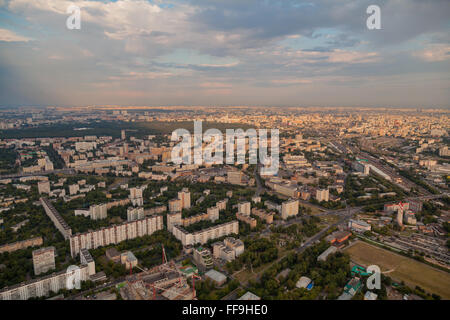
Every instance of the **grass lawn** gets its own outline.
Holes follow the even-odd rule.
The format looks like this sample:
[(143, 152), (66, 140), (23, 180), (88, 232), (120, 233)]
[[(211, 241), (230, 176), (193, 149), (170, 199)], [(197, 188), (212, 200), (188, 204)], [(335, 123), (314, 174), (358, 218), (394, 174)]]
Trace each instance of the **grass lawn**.
[(428, 292), (438, 294), (444, 299), (450, 299), (450, 274), (444, 271), (437, 269), (415, 260), (392, 252), (369, 244), (358, 240), (358, 242), (343, 250), (351, 255), (353, 261), (366, 267), (370, 265), (378, 265), (383, 273), (398, 281), (404, 281), (409, 287), (413, 288), (417, 285), (421, 287)]
[(311, 210), (311, 214), (314, 215), (325, 211), (325, 210), (317, 208), (317, 207), (305, 202), (300, 202), (300, 205), (306, 208), (310, 208)]

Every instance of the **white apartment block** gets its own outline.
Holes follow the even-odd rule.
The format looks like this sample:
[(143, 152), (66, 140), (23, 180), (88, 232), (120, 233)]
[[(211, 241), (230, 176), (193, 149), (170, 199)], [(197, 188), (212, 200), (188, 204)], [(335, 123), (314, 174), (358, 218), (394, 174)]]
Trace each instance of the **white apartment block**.
[(130, 199), (141, 198), (143, 197), (143, 190), (145, 189), (141, 188), (130, 188)]
[(105, 204), (101, 204), (97, 205), (94, 205), (90, 206), (89, 210), (90, 214), (90, 218), (93, 220), (97, 220), (104, 219), (107, 217), (107, 205)]
[(182, 207), (181, 200), (179, 199), (171, 199), (173, 200), (169, 200), (168, 204), (169, 208), (169, 212), (180, 212), (182, 211)]
[(143, 206), (143, 194), (144, 188), (130, 188), (130, 195), (129, 197), (133, 206)]
[(251, 203), (249, 202), (245, 202), (241, 203), (238, 203), (238, 213), (245, 216), (249, 216), (251, 213)]
[(216, 207), (220, 210), (218, 211), (225, 210), (226, 210), (227, 202), (228, 204), (228, 199), (224, 199), (222, 200), (217, 202), (216, 205)]
[(88, 272), (89, 276), (93, 275), (96, 273), (95, 266), (95, 262), (91, 255), (87, 249), (84, 249), (80, 250), (80, 261), (82, 265), (87, 265), (88, 267)]
[(51, 292), (58, 292), (59, 290), (67, 288), (67, 283), (68, 277), (73, 277), (74, 274), (78, 273), (80, 281), (85, 281), (89, 280), (89, 270), (87, 265), (81, 265), (79, 270), (67, 273), (66, 270), (61, 271), (38, 279), (34, 279), (27, 282), (4, 288), (0, 292), (0, 300), (28, 300), (29, 298), (46, 296)]
[(66, 240), (69, 239), (72, 234), (72, 230), (53, 206), (49, 200), (45, 198), (40, 198), (41, 203), (43, 206), (46, 213), (52, 221), (57, 229), (60, 231)]
[(329, 201), (329, 190), (327, 189), (317, 189), (316, 192), (316, 200), (320, 202), (323, 201)]
[(70, 237), (70, 245), (72, 258), (78, 255), (81, 249), (94, 249), (103, 246), (120, 243), (125, 240), (133, 239), (137, 237), (141, 237), (146, 235), (150, 235), (154, 232), (163, 229), (163, 216), (152, 216), (144, 219), (124, 223), (119, 225), (115, 225), (84, 233), (74, 235)]
[(204, 244), (210, 240), (222, 237), (231, 234), (239, 234), (239, 224), (237, 220), (229, 222), (198, 231), (193, 233), (189, 233), (180, 226), (172, 226), (172, 232), (175, 237), (182, 242), (183, 246), (198, 244)]

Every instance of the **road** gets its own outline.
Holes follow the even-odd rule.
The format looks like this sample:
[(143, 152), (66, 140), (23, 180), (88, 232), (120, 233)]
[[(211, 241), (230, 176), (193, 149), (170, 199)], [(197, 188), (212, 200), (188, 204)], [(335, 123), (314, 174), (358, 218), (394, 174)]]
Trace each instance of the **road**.
[(108, 282), (94, 288), (87, 290), (84, 291), (74, 295), (66, 297), (65, 300), (74, 300), (83, 296), (89, 292), (93, 290), (97, 291), (100, 290), (107, 288), (112, 287), (124, 281), (125, 281), (125, 277), (121, 277), (116, 279), (111, 282)]
[(256, 167), (255, 165), (254, 174), (256, 182), (257, 190), (256, 188), (255, 196), (259, 196), (262, 192), (264, 190), (264, 186), (262, 184), (261, 179), (259, 173), (260, 165), (259, 163)]

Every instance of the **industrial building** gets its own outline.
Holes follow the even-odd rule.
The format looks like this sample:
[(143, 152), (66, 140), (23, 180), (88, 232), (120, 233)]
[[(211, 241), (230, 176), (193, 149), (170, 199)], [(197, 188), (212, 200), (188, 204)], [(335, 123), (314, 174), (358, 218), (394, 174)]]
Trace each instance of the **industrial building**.
[(241, 202), (243, 203), (238, 203), (238, 212), (240, 215), (249, 216), (251, 212), (251, 203), (249, 202)]

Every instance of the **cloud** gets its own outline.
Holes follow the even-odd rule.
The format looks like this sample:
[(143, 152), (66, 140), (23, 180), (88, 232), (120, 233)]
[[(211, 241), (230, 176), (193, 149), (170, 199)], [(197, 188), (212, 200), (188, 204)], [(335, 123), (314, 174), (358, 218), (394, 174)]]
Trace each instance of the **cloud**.
[(270, 83), (277, 85), (296, 85), (311, 84), (313, 81), (309, 79), (275, 79), (270, 81), (272, 82)]
[(214, 82), (205, 82), (198, 85), (203, 88), (231, 88), (232, 86), (232, 85), (228, 83)]
[(425, 49), (420, 51), (413, 52), (413, 56), (417, 57), (428, 62), (436, 62), (441, 61), (450, 60), (450, 45), (440, 44), (434, 44), (429, 46)]
[(32, 40), (33, 39), (29, 38), (19, 35), (12, 31), (7, 29), (1, 29), (0, 27), (0, 41), (9, 42), (27, 42)]

